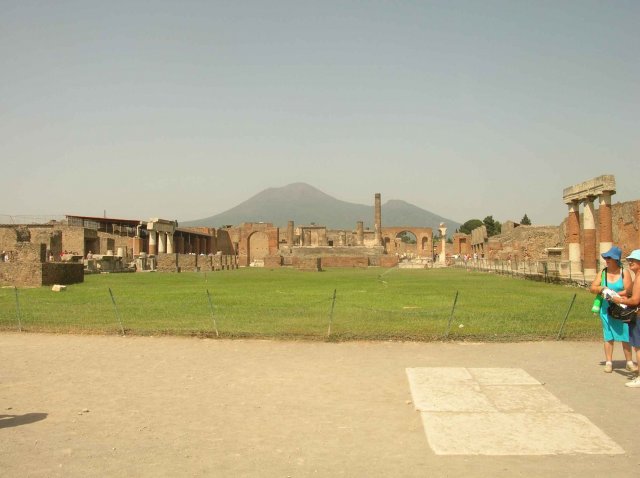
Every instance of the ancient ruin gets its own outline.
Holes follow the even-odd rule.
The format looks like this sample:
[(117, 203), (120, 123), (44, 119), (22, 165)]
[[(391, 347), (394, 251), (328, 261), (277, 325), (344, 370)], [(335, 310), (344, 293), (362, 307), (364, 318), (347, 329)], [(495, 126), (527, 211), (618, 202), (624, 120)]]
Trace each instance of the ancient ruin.
[[(438, 240), (435, 244), (432, 228), (418, 226), (383, 226), (381, 194), (374, 194), (373, 229), (365, 227), (364, 219), (357, 221), (352, 230), (340, 230), (317, 224), (296, 225), (291, 219), (284, 230), (270, 223), (245, 223), (217, 228), (200, 227), (180, 228), (177, 221), (158, 218), (146, 220), (67, 215), (63, 221), (51, 221), (45, 224), (0, 224), (0, 247), (3, 251), (0, 267), (0, 285), (35, 286), (79, 282), (89, 273), (212, 271), (249, 267), (290, 268), (313, 271), (334, 267), (443, 267), (463, 258), (472, 258), (485, 264), (502, 260), (516, 271), (523, 267), (532, 270), (531, 261), (536, 263), (535, 267), (562, 277), (589, 279), (595, 276), (600, 254), (614, 243), (627, 252), (640, 247), (640, 201), (611, 204), (611, 197), (615, 192), (615, 178), (611, 175), (603, 175), (564, 189), (563, 200), (569, 211), (567, 219), (559, 226), (520, 225), (512, 221), (503, 222), (501, 234), (489, 238), (485, 226), (474, 229), (469, 235), (456, 232), (451, 235), (451, 244), (447, 243), (447, 226), (440, 223)], [(599, 208), (593, 208), (597, 198)]]

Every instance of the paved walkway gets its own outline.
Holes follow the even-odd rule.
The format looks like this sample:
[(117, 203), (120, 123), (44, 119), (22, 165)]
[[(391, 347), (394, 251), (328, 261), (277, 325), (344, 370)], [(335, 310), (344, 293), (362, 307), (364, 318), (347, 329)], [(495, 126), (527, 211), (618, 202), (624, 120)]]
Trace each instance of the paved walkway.
[[(639, 409), (640, 390), (624, 387), (625, 372), (602, 373), (601, 344), (548, 342), (509, 344), (403, 343), (334, 343), (206, 340), (189, 338), (74, 336), (0, 333), (0, 469), (3, 477), (168, 476), (217, 476), (302, 477), (307, 476), (392, 477), (579, 476), (635, 477), (640, 475)], [(436, 369), (447, 378), (466, 372), (476, 381), (506, 371), (529, 382), (556, 412), (579, 416), (576, 443), (582, 440), (582, 449), (548, 448), (543, 438), (535, 438), (545, 454), (490, 454), (479, 441), (491, 427), (480, 418), (472, 428), (460, 432), (476, 445), (458, 455), (445, 452), (450, 440), (434, 451), (432, 438), (424, 428), (419, 396), (414, 401), (407, 368), (428, 373)], [(527, 428), (526, 421), (509, 425), (509, 433), (519, 438)], [(496, 394), (494, 403), (508, 403)], [(569, 429), (551, 421), (560, 431)]]

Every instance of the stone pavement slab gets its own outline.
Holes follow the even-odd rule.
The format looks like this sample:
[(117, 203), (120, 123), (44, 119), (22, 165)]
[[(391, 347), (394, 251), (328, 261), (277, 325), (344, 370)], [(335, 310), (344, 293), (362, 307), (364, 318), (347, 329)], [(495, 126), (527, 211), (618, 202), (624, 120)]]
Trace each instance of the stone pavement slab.
[(539, 455), (584, 453), (621, 454), (625, 451), (585, 417), (576, 413), (543, 387), (541, 383), (521, 369), (504, 368), (423, 367), (406, 369), (416, 410), (420, 411), (428, 441), (434, 452), (439, 455)]

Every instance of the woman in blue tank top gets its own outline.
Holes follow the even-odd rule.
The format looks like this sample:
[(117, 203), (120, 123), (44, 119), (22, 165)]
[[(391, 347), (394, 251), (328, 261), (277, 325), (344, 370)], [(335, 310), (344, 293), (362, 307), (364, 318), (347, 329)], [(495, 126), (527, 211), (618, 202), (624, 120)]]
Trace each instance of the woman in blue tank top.
[[(629, 343), (629, 333), (627, 324), (612, 318), (608, 315), (609, 302), (602, 299), (602, 304), (599, 312), (602, 324), (604, 342), (605, 364), (604, 372), (611, 373), (613, 369), (613, 350), (615, 341), (621, 342), (626, 361), (626, 370), (631, 371), (638, 371), (632, 360), (631, 347)], [(632, 285), (630, 274), (625, 274), (621, 267), (621, 260), (622, 252), (618, 247), (614, 246), (602, 255), (606, 262), (606, 267), (592, 282), (590, 289), (591, 293), (601, 294), (605, 286), (623, 296), (631, 293)]]

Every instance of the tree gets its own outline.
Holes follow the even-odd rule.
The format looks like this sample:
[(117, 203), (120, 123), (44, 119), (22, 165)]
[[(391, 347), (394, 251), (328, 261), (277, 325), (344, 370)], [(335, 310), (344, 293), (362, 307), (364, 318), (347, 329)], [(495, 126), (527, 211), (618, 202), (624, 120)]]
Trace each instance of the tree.
[(520, 221), (520, 224), (523, 225), (531, 225), (531, 222), (526, 213), (525, 213), (523, 217)]
[(488, 216), (482, 221), (486, 227), (487, 231), (487, 237), (491, 237), (501, 233), (501, 224), (499, 221), (495, 221), (492, 216)]
[(397, 235), (401, 240), (401, 242), (408, 244), (416, 244), (416, 238), (414, 234), (410, 232), (406, 231), (404, 231)]
[(483, 225), (482, 221), (478, 219), (471, 219), (462, 224), (459, 230), (462, 233), (467, 234), (471, 234), (472, 230)]

